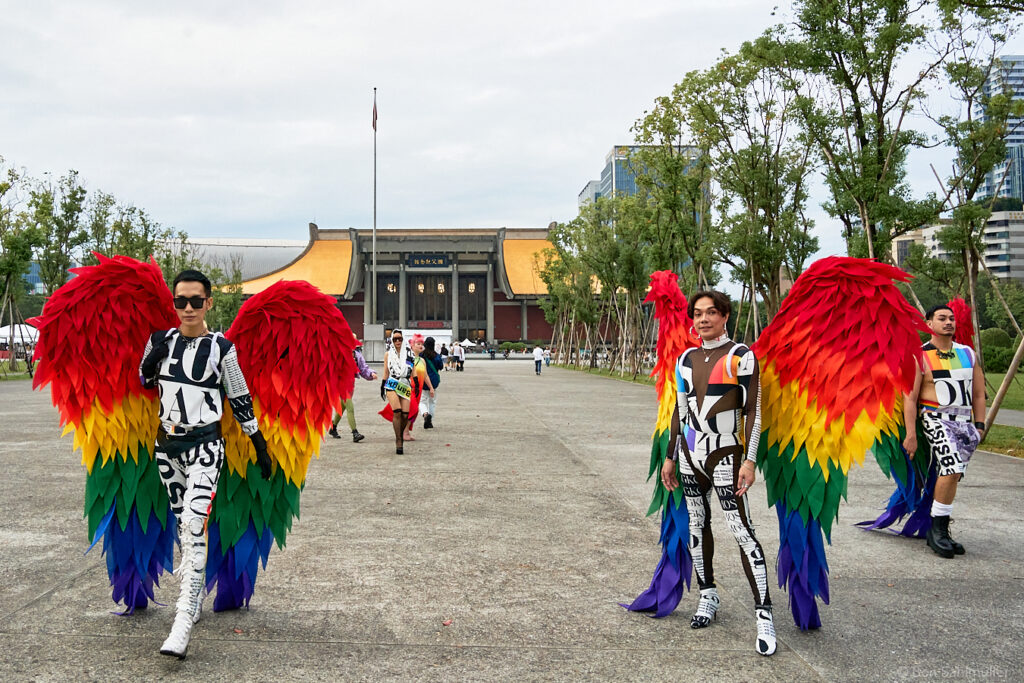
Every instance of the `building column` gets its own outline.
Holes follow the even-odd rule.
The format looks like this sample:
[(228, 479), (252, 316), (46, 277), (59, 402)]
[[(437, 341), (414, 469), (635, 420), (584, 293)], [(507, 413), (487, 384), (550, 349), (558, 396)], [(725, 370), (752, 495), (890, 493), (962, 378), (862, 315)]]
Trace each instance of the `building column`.
[(528, 339), (527, 332), (527, 302), (524, 298), (521, 302), (521, 338), (524, 342)]
[(399, 267), (399, 306), (397, 326), (403, 330), (408, 326), (407, 317), (407, 309), (408, 297), (406, 271), (405, 264), (401, 263)]
[(374, 322), (372, 314), (371, 304), (372, 286), (370, 270), (369, 266), (364, 266), (365, 275), (363, 280), (364, 284), (363, 290), (364, 298), (363, 314), (364, 316), (364, 330), (366, 325), (370, 325)]
[(453, 262), (452, 271), (451, 287), (452, 291), (452, 335), (453, 341), (458, 340), (460, 336), (459, 323), (459, 275), (457, 262)]
[(490, 344), (494, 342), (494, 311), (493, 282), (493, 261), (488, 263), (488, 269), (486, 275), (486, 341)]

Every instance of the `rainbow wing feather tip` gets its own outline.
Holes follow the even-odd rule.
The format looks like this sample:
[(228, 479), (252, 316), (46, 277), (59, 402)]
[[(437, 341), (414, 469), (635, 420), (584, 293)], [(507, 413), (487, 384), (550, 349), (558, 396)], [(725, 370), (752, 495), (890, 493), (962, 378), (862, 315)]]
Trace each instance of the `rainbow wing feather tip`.
[(777, 568), (780, 587), (788, 587), (793, 618), (801, 630), (821, 627), (816, 598), (829, 602), (828, 571), (823, 540), (829, 540), (840, 502), (845, 497), (850, 466), (862, 463), (867, 450), (892, 452), (899, 449), (903, 394), (911, 389), (920, 345), (917, 331), (925, 329), (920, 317), (895, 286), (893, 281), (908, 281), (910, 276), (897, 268), (863, 259), (832, 257), (818, 260), (797, 280), (777, 315), (754, 346), (762, 371), (762, 426), (758, 462), (766, 482), (769, 505), (776, 505), (780, 526), (780, 549)]
[(125, 614), (147, 606), (162, 571), (171, 569), (176, 530), (167, 495), (150, 451), (158, 424), (155, 392), (143, 389), (138, 378), (138, 366), (149, 335), (155, 330), (172, 328), (176, 323), (171, 297), (158, 265), (119, 256), (108, 258), (96, 253), (98, 265), (72, 269), (76, 276), (51, 295), (42, 314), (29, 321), (41, 331), (34, 358), (40, 363), (32, 385), (38, 389), (48, 385), (65, 433), (74, 432), (74, 448), (81, 451), (86, 473), (85, 509), (92, 546), (102, 540), (114, 601), (125, 604)]
[(657, 345), (657, 362), (651, 376), (656, 378), (656, 389), (659, 400), (657, 420), (652, 440), (651, 459), (648, 479), (655, 477), (655, 489), (648, 515), (661, 509), (662, 517), (660, 541), (663, 551), (649, 587), (631, 603), (623, 606), (632, 611), (653, 612), (652, 616), (659, 618), (672, 613), (681, 599), (684, 587), (689, 588), (692, 572), (692, 559), (688, 551), (689, 533), (689, 517), (679, 489), (671, 493), (666, 490), (657, 475), (668, 455), (670, 444), (671, 421), (676, 401), (676, 360), (688, 348), (698, 346), (699, 342), (692, 332), (692, 322), (687, 313), (687, 302), (679, 287), (677, 275), (670, 271), (659, 271), (651, 274), (651, 286), (644, 303), (653, 303), (659, 324), (659, 333)]
[(247, 379), (257, 417), (275, 467), (270, 481), (263, 480), (255, 463), (255, 450), (232, 416), (226, 403), (222, 426), (226, 442), (226, 465), (221, 475), (209, 523), (210, 551), (207, 567), (207, 588), (218, 588), (213, 610), (222, 611), (249, 606), (261, 564), (265, 568), (273, 543), (283, 548), (293, 520), (299, 516), (299, 501), (310, 459), (319, 453), (321, 438), (342, 400), (352, 395), (355, 372), (353, 333), (332, 299), (304, 281), (281, 281), (246, 301), (226, 336), (235, 343), (240, 366)]

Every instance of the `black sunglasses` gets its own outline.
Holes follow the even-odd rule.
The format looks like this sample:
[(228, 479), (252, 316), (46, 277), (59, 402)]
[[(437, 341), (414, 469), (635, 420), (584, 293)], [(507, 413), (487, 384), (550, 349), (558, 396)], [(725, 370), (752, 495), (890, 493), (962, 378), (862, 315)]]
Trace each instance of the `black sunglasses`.
[(392, 341), (394, 342), (396, 341), (400, 342), (404, 340), (403, 339), (402, 337), (392, 337)]
[(203, 307), (207, 297), (197, 296), (188, 297), (182, 296), (175, 296), (173, 300), (173, 304), (176, 309), (184, 310), (190, 303), (193, 309), (197, 310)]

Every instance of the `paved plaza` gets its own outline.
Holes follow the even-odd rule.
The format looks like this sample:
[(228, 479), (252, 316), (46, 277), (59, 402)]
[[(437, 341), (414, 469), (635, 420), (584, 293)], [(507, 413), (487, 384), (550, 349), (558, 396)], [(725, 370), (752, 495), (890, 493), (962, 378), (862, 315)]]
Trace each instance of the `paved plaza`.
[[(273, 550), (249, 611), (203, 614), (184, 662), (156, 654), (173, 619), (173, 607), (153, 607), (130, 617), (116, 617), (99, 548), (86, 555), (86, 525), (82, 517), (84, 474), (68, 438), (61, 439), (50, 397), (21, 382), (0, 382), (0, 669), (4, 680), (192, 679), (264, 680), (849, 680), (1024, 679), (1024, 549), (1024, 461), (983, 452), (975, 456), (957, 500), (955, 533), (968, 555), (944, 561), (919, 542), (850, 526), (876, 515), (893, 488), (872, 460), (853, 474), (829, 555), (833, 604), (822, 607), (822, 630), (803, 633), (794, 627), (783, 591), (774, 590), (779, 649), (772, 659), (755, 654), (751, 596), (731, 536), (714, 509), (719, 550), (715, 562), (723, 602), (716, 624), (698, 632), (688, 626), (697, 595), (688, 593), (676, 614), (658, 621), (619, 607), (647, 587), (659, 556), (657, 517), (645, 518), (652, 488), (646, 480), (655, 407), (654, 388), (553, 368), (536, 377), (531, 362), (469, 360), (464, 373), (444, 373), (435, 425), (396, 457), (391, 426), (377, 416), (379, 383), (357, 381), (355, 402), (363, 443), (328, 439), (306, 482), (301, 511), (284, 551)], [(752, 492), (754, 518), (769, 557), (777, 553), (778, 531), (760, 479)], [(170, 577), (158, 591), (160, 601), (173, 606), (178, 583)]]

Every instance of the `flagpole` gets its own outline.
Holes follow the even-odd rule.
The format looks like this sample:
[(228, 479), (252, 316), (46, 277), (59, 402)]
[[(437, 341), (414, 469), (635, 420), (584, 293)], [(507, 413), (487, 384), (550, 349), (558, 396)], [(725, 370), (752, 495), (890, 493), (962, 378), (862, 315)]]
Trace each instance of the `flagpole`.
[(373, 324), (376, 324), (378, 319), (377, 278), (376, 228), (377, 218), (377, 149), (376, 145), (377, 125), (376, 87), (374, 87), (373, 114), (373, 214), (372, 241), (372, 296), (371, 301), (372, 305), (371, 314)]

